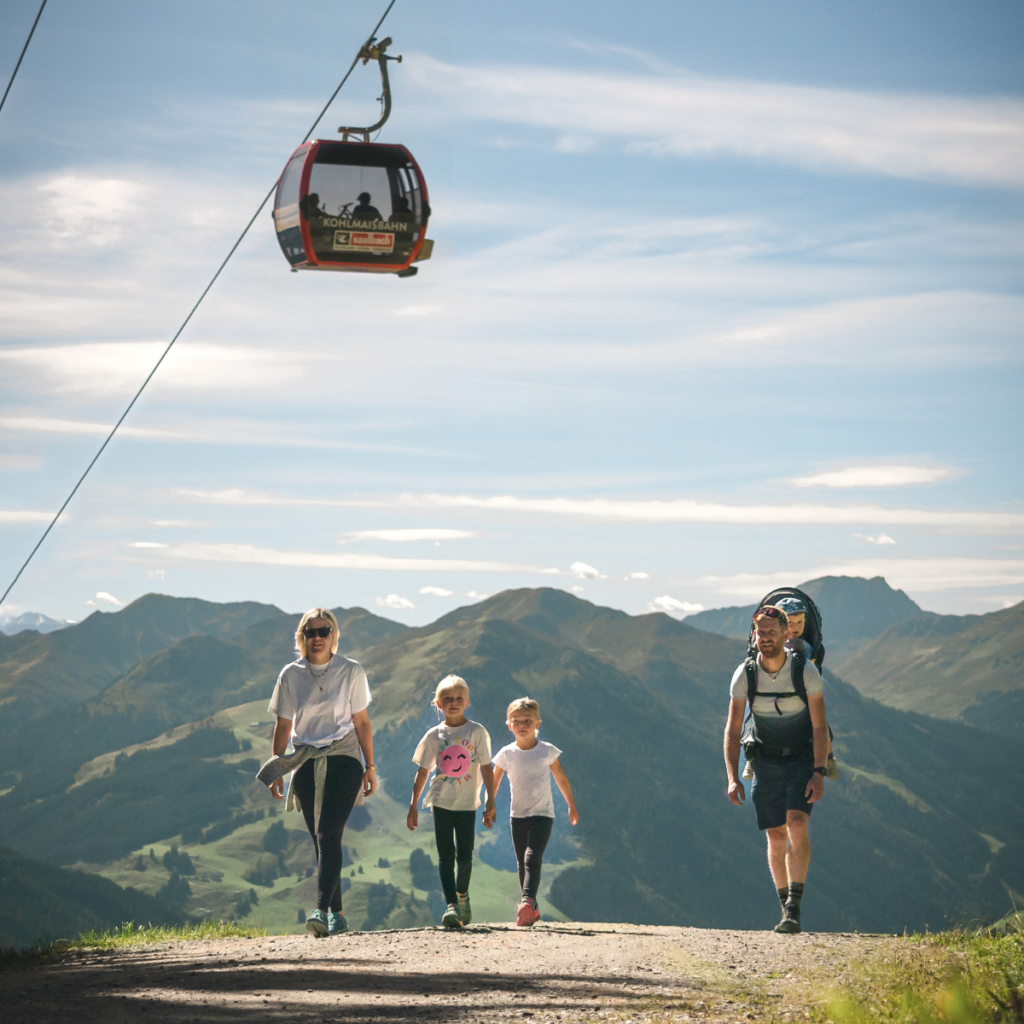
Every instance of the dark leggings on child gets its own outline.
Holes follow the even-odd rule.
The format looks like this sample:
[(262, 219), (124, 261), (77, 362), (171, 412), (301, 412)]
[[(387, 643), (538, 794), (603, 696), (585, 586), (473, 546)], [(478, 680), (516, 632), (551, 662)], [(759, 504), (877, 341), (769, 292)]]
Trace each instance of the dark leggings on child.
[(355, 758), (343, 754), (326, 757), (327, 767), (318, 831), (314, 824), (315, 792), (314, 759), (309, 759), (295, 772), (292, 784), (309, 832), (313, 839), (317, 864), (317, 909), (325, 912), (329, 910), (340, 913), (342, 906), (340, 879), (342, 864), (342, 842), (343, 830), (359, 792), (363, 776), (363, 764)]
[(536, 900), (540, 882), (543, 854), (550, 837), (554, 818), (543, 816), (532, 816), (521, 818), (511, 818), (511, 831), (518, 867), (519, 878), (523, 896)]
[(457, 811), (436, 807), (432, 807), (440, 878), (445, 903), (456, 904), (456, 892), (465, 895), (468, 891), (472, 867), (472, 858), (475, 840), (476, 811)]

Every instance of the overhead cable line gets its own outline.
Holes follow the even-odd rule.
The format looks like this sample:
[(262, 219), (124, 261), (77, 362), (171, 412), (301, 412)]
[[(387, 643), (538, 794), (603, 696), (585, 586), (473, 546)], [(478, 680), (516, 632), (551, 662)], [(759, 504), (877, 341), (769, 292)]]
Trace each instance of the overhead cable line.
[(47, 0), (42, 0), (42, 3), (37, 14), (14, 69), (0, 102), (0, 111), (1, 111), (26, 53), (46, 4)]
[[(276, 180), (187, 315), (182, 323), (125, 409), (48, 526), (0, 598), (1, 606), (28, 565), (45, 540), (103, 452), (145, 389), (234, 254), (277, 188)], [(364, 45), (359, 51), (339, 84), (302, 140), (304, 144), (313, 133), (360, 60), (360, 54), (373, 43), (378, 31), (397, 0), (391, 0)]]

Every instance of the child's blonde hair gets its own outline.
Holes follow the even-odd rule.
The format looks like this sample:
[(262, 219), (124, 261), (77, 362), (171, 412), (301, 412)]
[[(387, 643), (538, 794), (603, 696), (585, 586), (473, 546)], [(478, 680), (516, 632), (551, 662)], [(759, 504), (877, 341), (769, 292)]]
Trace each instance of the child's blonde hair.
[(515, 711), (527, 711), (540, 720), (539, 705), (537, 701), (527, 697), (522, 697), (512, 701), (508, 706), (507, 711), (507, 721), (511, 721), (512, 716)]
[(464, 693), (467, 698), (469, 698), (469, 690), (468, 685), (462, 677), (454, 674), (450, 674), (440, 680), (436, 687), (433, 703), (437, 706), (437, 703), (442, 693), (450, 691), (458, 691)]

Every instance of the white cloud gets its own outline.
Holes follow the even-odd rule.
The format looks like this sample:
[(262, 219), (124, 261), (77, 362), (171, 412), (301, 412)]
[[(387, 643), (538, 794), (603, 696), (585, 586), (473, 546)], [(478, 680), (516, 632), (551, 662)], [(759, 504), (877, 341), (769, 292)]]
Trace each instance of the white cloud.
[[(111, 431), (113, 424), (39, 417), (0, 417), (0, 428), (16, 432), (68, 434), (94, 436), (107, 436)], [(123, 426), (118, 431), (119, 435), (130, 437), (179, 439), (183, 436), (179, 432)]]
[(430, 595), (440, 597), (449, 597), (453, 596), (453, 591), (444, 588), (433, 586), (427, 586), (420, 589), (419, 593), (423, 595)]
[(406, 316), (417, 317), (428, 316), (441, 311), (443, 307), (436, 305), (415, 305), (397, 308), (393, 312), (395, 316)]
[(50, 523), (55, 512), (24, 510), (0, 510), (0, 524)]
[(571, 585), (570, 590), (574, 593), (580, 594), (584, 592), (585, 588), (579, 585)]
[(147, 578), (154, 578), (164, 580), (165, 578), (165, 569), (147, 569), (146, 574)]
[(913, 526), (961, 532), (1024, 534), (1024, 513), (893, 508), (876, 505), (839, 505), (803, 504), (775, 505), (730, 505), (685, 499), (651, 500), (544, 498), (525, 498), (508, 495), (489, 497), (465, 495), (424, 494), (399, 496), (394, 503), (399, 506), (427, 508), (461, 508), (626, 522), (705, 523), (740, 525), (823, 526), (861, 525), (880, 526)]
[(466, 596), (478, 601), (486, 600), (490, 595), (485, 593), (481, 593), (474, 590), (469, 590), (471, 591), (466, 592)]
[(421, 56), (408, 71), (425, 97), (430, 91), (450, 95), (453, 88), (465, 99), (459, 115), (553, 131), (555, 143), (573, 149), (597, 139), (616, 140), (625, 146), (684, 157), (731, 155), (822, 170), (882, 174), (905, 178), (1019, 187), (1024, 183), (1024, 104), (1017, 98), (972, 98), (800, 86), (686, 74), (615, 74), (605, 71), (590, 73), (523, 65), (451, 66)]
[(798, 487), (856, 488), (869, 487), (896, 487), (932, 483), (952, 478), (957, 475), (957, 470), (950, 467), (899, 465), (869, 465), (847, 467), (842, 469), (793, 478), (789, 482)]
[(648, 573), (640, 571), (630, 573), (627, 579), (648, 579), (650, 578)]
[(91, 178), (75, 174), (65, 174), (39, 185), (49, 217), (47, 226), (53, 238), (78, 245), (101, 247), (117, 242), (136, 221), (140, 204), (146, 198), (147, 188), (140, 183), (127, 180)]
[(535, 575), (541, 572), (539, 567), (518, 563), (461, 560), (404, 558), (365, 554), (282, 550), (243, 544), (186, 542), (171, 546), (165, 551), (166, 556), (192, 561), (237, 564), (269, 565), (274, 566), (383, 571), (476, 572)]
[(880, 545), (880, 546), (897, 544), (894, 539), (883, 532), (880, 532), (877, 537), (854, 532), (853, 536), (864, 540), (868, 543)]
[(654, 612), (663, 612), (669, 614), (679, 614), (684, 617), (704, 610), (704, 605), (697, 603), (682, 601), (668, 595), (663, 595), (655, 598), (648, 606), (648, 610)]
[(377, 540), (391, 542), (435, 541), (444, 541), (479, 537), (478, 532), (453, 529), (427, 528), (410, 528), (408, 529), (390, 529), (355, 531), (348, 532), (343, 535), (346, 540)]
[[(19, 387), (53, 394), (86, 393), (91, 395), (130, 394), (139, 386), (166, 346), (166, 341), (147, 342), (99, 342), (0, 350), (0, 362), (9, 365), (8, 376), (18, 376)], [(253, 391), (258, 390), (277, 391), (283, 386), (301, 381), (305, 371), (290, 351), (258, 348), (252, 345), (230, 346), (196, 342), (174, 348), (160, 368), (160, 387), (177, 390)]]
[(137, 549), (159, 549), (169, 547), (168, 543), (158, 542), (152, 542), (140, 541), (138, 542), (130, 542), (127, 546)]
[(884, 577), (891, 586), (910, 592), (926, 593), (971, 588), (1024, 586), (1024, 559), (982, 559), (965, 557), (912, 559), (867, 559), (821, 564), (803, 569), (790, 570), (761, 574), (738, 574), (726, 577), (706, 576), (695, 582), (708, 586), (719, 594), (742, 600), (756, 600), (773, 587), (796, 585), (800, 582), (825, 576)]
[(124, 604), (118, 598), (107, 592), (97, 592), (95, 596), (97, 600), (118, 607), (124, 607)]
[(395, 610), (409, 610), (415, 607), (413, 603), (407, 599), (397, 594), (390, 594), (384, 598), (379, 597), (375, 599), (376, 605), (379, 607)]
[(581, 561), (578, 561), (571, 564), (569, 571), (571, 575), (581, 579), (602, 579), (607, 578), (595, 568)]

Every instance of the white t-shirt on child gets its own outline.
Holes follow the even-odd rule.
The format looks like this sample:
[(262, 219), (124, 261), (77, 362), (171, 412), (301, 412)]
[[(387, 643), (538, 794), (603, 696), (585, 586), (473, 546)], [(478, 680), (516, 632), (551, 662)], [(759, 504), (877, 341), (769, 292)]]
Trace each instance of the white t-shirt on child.
[(549, 743), (539, 740), (536, 746), (527, 750), (521, 749), (514, 743), (505, 746), (495, 755), (493, 763), (507, 773), (511, 790), (511, 818), (522, 818), (535, 816), (554, 817), (554, 804), (551, 783), (550, 765), (560, 757), (562, 751)]
[[(413, 757), (414, 764), (435, 772), (426, 790), (422, 803), (424, 808), (438, 807), (455, 811), (474, 811), (481, 805), (480, 792), (482, 781), (480, 767), (491, 763), (491, 746), (489, 734), (483, 726), (468, 719), (462, 726), (450, 727), (443, 722), (426, 733), (419, 743)], [(454, 778), (442, 770), (447, 766), (441, 763), (442, 759), (450, 760), (452, 767), (448, 770), (455, 773)]]

